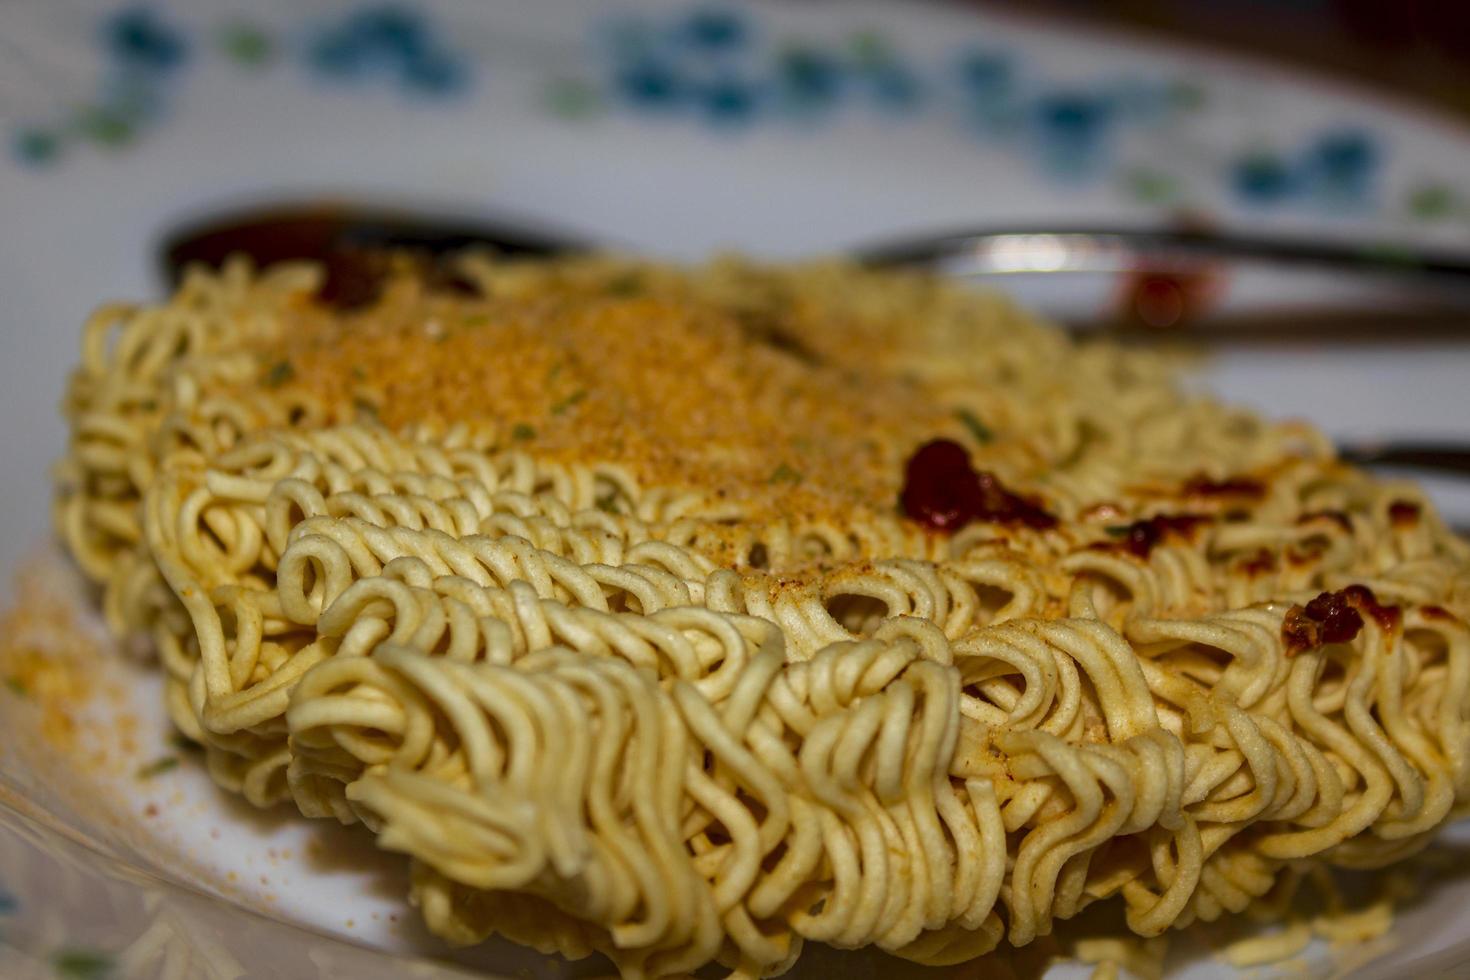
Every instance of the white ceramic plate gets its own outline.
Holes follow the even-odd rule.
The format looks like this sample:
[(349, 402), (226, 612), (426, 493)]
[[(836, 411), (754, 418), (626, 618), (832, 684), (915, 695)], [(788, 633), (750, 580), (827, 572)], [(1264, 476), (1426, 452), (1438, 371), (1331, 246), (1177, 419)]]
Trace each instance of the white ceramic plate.
[[(85, 314), (104, 299), (157, 296), (156, 237), (180, 219), (255, 200), (355, 196), (534, 219), (605, 242), (683, 259), (730, 247), (779, 258), (828, 251), (893, 235), (960, 226), (1162, 223), (1183, 212), (1225, 227), (1470, 246), (1470, 137), (1425, 114), (1271, 69), (1113, 36), (1058, 33), (1042, 25), (949, 6), (653, 3), (618, 5), (439, 2), (417, 8), (278, 0), (130, 5), (10, 0), (0, 21), (0, 415), (0, 566), (13, 570), (47, 541), (47, 469), (65, 438), (56, 408)], [(1, 691), (0, 973), (90, 968), (87, 955), (131, 975), (395, 975), (405, 964), (358, 948), (441, 955), (403, 903), (401, 873), (355, 837), (228, 801), (192, 762), (143, 780), (138, 767), (179, 753), (169, 743), (149, 674), (109, 655), (93, 681), (105, 692), (84, 732), (117, 731), (115, 717), (137, 718), (135, 731), (95, 747), (94, 764), (77, 768), (35, 737), (44, 718)], [(1308, 417), (1337, 437), (1462, 437), (1470, 403), (1470, 341), (1231, 348), (1209, 362), (1202, 383), (1270, 413)], [(1359, 976), (1456, 975), (1470, 963), (1470, 882), (1450, 879), (1406, 912)], [(555, 973), (563, 968), (529, 952), (494, 945), (460, 958), (505, 973)], [(886, 976), (885, 961), (847, 957), (804, 968)], [(1470, 498), (1447, 482), (1435, 488), (1452, 519), (1470, 519)], [(1316, 949), (1304, 968), (1314, 975), (1356, 965), (1343, 955)], [(1180, 963), (1181, 976), (1207, 977), (1230, 972), (1206, 956)], [(77, 596), (64, 563), (43, 570), (60, 596)]]

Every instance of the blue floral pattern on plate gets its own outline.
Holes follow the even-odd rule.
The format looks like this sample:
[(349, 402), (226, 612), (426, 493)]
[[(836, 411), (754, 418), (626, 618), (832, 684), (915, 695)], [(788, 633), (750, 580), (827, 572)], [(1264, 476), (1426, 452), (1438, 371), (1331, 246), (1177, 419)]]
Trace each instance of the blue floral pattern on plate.
[(452, 49), (432, 20), (414, 8), (403, 6), (376, 6), (360, 9), (317, 31), (308, 44), (304, 55), (312, 69), (323, 78), (361, 82), (379, 77), (406, 93), (440, 97), (466, 90), (471, 77), (470, 60)]
[[(589, 8), (574, 63), (547, 66), (536, 97), (538, 110), (571, 125), (619, 114), (659, 127), (690, 125), (730, 138), (759, 128), (808, 133), (857, 115), (888, 125), (919, 122), (958, 131), (986, 152), (1000, 153), (1057, 185), (1102, 186), (1139, 205), (1204, 214), (1212, 197), (1252, 210), (1295, 211), (1306, 214), (1373, 213), (1425, 223), (1466, 216), (1466, 196), (1447, 181), (1423, 178), (1393, 201), (1385, 198), (1384, 176), (1390, 145), (1372, 125), (1349, 123), (1212, 148), (1214, 167), (1177, 163), (1168, 152), (1130, 158), (1118, 148), (1140, 133), (1154, 134), (1166, 150), (1172, 137), (1214, 112), (1210, 88), (1176, 69), (1061, 77), (1024, 45), (957, 35), (947, 56), (915, 55), (882, 29), (790, 35), (776, 28), (768, 11), (731, 4), (698, 2), (614, 16)], [(114, 8), (96, 21), (96, 54), (105, 64), (94, 97), (58, 108), (50, 117), (10, 121), (11, 156), (34, 169), (47, 169), (88, 146), (109, 152), (125, 148), (164, 122), (176, 93), (206, 64), (221, 60), (244, 72), (295, 65), (303, 78), (342, 89), (403, 95), (403, 107), (473, 100), (491, 81), (496, 59), (512, 55), (514, 40), (462, 35), (443, 17), (415, 4), (370, 2), (316, 14), (315, 5), (266, 23), (243, 12), (218, 22), (192, 21), (152, 6), (130, 3)]]
[(191, 59), (218, 56), (244, 69), (259, 69), (273, 62), (280, 51), (306, 67), (313, 78), (368, 87), (384, 86), (430, 100), (444, 99), (469, 89), (474, 73), (473, 59), (450, 44), (434, 19), (416, 7), (372, 3), (323, 22), (309, 22), (300, 32), (287, 29), (274, 32), (250, 20), (232, 19), (206, 29), (191, 27), (149, 6), (124, 6), (101, 17), (97, 32), (99, 54), (105, 62), (100, 89), (95, 98), (61, 111), (54, 120), (16, 124), (11, 134), (12, 155), (33, 167), (56, 164), (78, 141), (106, 149), (122, 148), (162, 121), (170, 94), (185, 82)]

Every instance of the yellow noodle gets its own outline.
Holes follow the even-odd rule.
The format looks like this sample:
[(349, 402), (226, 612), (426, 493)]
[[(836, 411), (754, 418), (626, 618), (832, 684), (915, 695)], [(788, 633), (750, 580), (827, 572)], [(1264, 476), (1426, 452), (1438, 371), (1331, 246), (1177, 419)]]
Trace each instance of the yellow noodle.
[[(307, 816), (363, 824), (413, 863), (413, 898), (433, 932), (462, 944), (496, 933), (568, 957), (603, 951), (627, 977), (675, 976), (717, 960), (742, 977), (782, 973), (810, 940), (945, 965), (1043, 936), (1096, 901), (1118, 902), (1138, 937), (1245, 910), (1308, 862), (1370, 868), (1411, 855), (1470, 798), (1470, 554), (1413, 486), (1378, 482), (1336, 461), (1320, 434), (1183, 395), (1157, 358), (1104, 344), (1076, 345), (999, 301), (916, 275), (865, 272), (834, 262), (778, 270), (727, 261), (694, 271), (594, 257), (553, 262), (467, 261), (481, 297), (443, 297), (404, 275), (366, 310), (340, 315), (311, 301), (315, 269), (197, 271), (160, 307), (107, 307), (89, 321), (65, 406), (72, 437), (58, 472), (55, 523), (81, 568), (100, 585), (110, 628), (155, 647), (175, 724), (204, 747), (211, 776), (261, 807), (289, 800)], [(1051, 529), (981, 521), (944, 536), (896, 512), (906, 459), (932, 437), (961, 442), (976, 465), (1059, 518)], [(1369, 586), (1399, 617), (1371, 615), (1349, 641), (1289, 643), (1297, 605), (1352, 585)], [(1157, 971), (1162, 939), (1144, 957), (1095, 942), (1089, 960)], [(1294, 950), (1299, 931), (1236, 951), (1245, 959)], [(1382, 926), (1376, 909), (1360, 923), (1318, 926), (1335, 937)]]

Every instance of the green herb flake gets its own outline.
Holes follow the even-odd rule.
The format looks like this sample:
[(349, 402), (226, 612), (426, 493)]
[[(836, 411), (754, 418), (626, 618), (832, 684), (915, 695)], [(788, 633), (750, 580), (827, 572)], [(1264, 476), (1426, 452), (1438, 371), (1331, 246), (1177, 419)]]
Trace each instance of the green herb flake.
[(587, 397), (587, 391), (584, 389), (580, 389), (554, 404), (551, 409), (552, 415), (560, 415), (576, 405)]
[(136, 773), (137, 779), (148, 780), (172, 770), (180, 764), (177, 756), (164, 756), (139, 768)]
[(1104, 528), (1105, 532), (1110, 536), (1118, 538), (1125, 537), (1131, 532), (1132, 525), (1111, 525)]
[(269, 387), (278, 387), (292, 380), (295, 376), (295, 368), (289, 360), (282, 360), (273, 365), (267, 372), (264, 378), (264, 383)]
[(536, 430), (528, 424), (524, 423), (518, 423), (511, 429), (511, 435), (514, 440), (519, 441), (527, 441), (535, 438), (536, 434)]
[(771, 484), (782, 483), (784, 482), (793, 484), (800, 483), (803, 478), (801, 474), (790, 466), (783, 462), (771, 474), (767, 482)]
[(13, 694), (18, 697), (25, 698), (29, 696), (29, 690), (26, 684), (18, 677), (14, 675), (10, 675), (5, 678), (4, 683), (7, 689)]
[(614, 492), (595, 498), (595, 505), (598, 510), (611, 514), (616, 514), (620, 513), (617, 507), (617, 497)]
[(994, 439), (994, 432), (980, 420), (977, 416), (967, 409), (960, 409), (954, 414), (966, 428), (975, 441), (982, 444), (991, 443)]
[(376, 420), (379, 416), (379, 410), (377, 405), (366, 398), (358, 397), (353, 399), (353, 405), (355, 409), (360, 415), (364, 415)]
[(56, 975), (64, 980), (103, 980), (113, 974), (113, 959), (106, 954), (92, 950), (74, 948), (60, 950), (52, 956), (52, 964)]

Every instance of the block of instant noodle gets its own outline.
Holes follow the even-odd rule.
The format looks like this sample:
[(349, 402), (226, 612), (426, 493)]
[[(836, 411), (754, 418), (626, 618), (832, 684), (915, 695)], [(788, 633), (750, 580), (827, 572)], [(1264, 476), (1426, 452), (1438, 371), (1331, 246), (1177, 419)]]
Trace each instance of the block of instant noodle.
[(1337, 461), (1319, 433), (1183, 394), (1158, 356), (1101, 343), (1077, 344), (998, 300), (920, 276), (821, 264), (769, 269), (729, 260), (691, 271), (606, 257), (518, 263), (469, 258), (452, 294), (404, 268), (371, 304), (341, 311), (316, 300), (314, 267), (196, 269), (162, 306), (107, 306), (90, 321), (64, 407), (72, 434), (56, 487), (55, 520), (78, 564), (100, 585), (110, 628), (155, 647), (173, 721), (204, 748), (212, 777), (260, 807), (288, 801), (306, 816), (363, 824), (413, 863), (413, 898), (433, 932), (462, 944), (496, 934), (572, 957), (602, 951), (628, 976), (674, 976), (717, 960), (744, 977), (782, 973), (807, 941), (879, 948), (924, 963), (958, 963), (1005, 943), (1024, 945), (1095, 902), (1117, 903), (1139, 937), (1244, 910), (1292, 864), (1377, 866), (1411, 855), (1470, 794), (1470, 553), (1412, 485), (1381, 482)]

